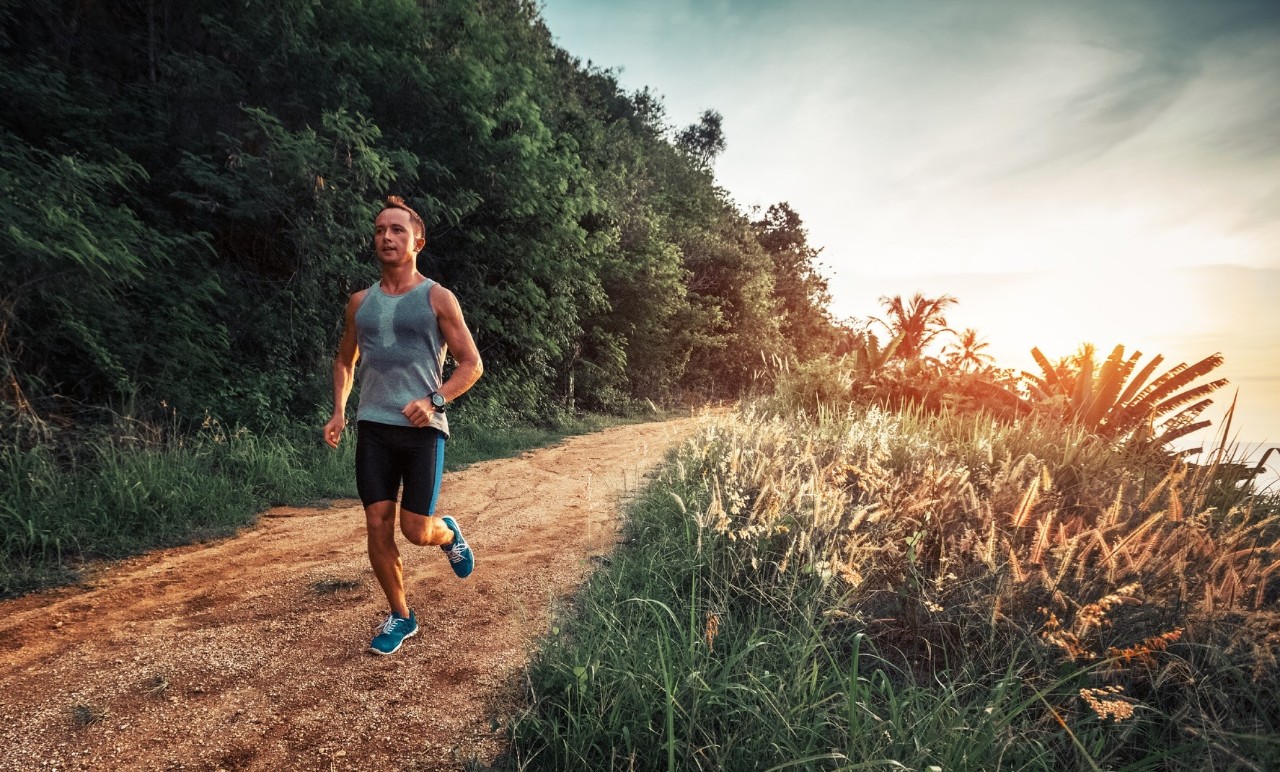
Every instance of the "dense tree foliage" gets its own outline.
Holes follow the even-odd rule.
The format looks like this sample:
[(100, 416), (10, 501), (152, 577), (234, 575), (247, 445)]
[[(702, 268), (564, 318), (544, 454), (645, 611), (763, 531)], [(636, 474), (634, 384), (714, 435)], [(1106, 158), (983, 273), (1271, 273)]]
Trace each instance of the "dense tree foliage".
[(419, 267), (460, 295), (489, 373), (473, 397), (532, 417), (557, 405), (619, 409), (638, 399), (669, 400), (690, 389), (704, 396), (735, 395), (763, 355), (808, 356), (834, 341), (824, 284), (798, 214), (782, 203), (754, 223), (716, 185), (710, 164), (727, 142), (719, 113), (709, 110), (683, 131), (668, 125), (660, 100), (650, 92), (624, 93), (612, 73), (584, 65), (556, 46), (530, 0), (275, 0), (26, 4), (0, 0), (0, 84), (8, 102), (0, 126), (0, 272), (0, 352), (5, 412), (74, 421), (86, 406), (130, 404), (143, 411), (168, 403), (181, 413), (255, 425), (311, 418), (328, 397), (328, 371), (345, 296), (378, 276), (369, 251), (371, 219), (385, 193), (404, 194), (428, 222), (428, 244)]

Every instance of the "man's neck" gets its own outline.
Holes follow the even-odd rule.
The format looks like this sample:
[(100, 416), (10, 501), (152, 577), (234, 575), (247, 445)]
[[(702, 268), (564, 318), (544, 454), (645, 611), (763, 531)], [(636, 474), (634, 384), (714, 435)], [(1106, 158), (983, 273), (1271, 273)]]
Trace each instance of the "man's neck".
[(401, 265), (389, 266), (382, 266), (380, 286), (383, 291), (389, 294), (396, 295), (409, 291), (423, 282), (426, 278), (416, 270), (416, 266), (412, 262)]

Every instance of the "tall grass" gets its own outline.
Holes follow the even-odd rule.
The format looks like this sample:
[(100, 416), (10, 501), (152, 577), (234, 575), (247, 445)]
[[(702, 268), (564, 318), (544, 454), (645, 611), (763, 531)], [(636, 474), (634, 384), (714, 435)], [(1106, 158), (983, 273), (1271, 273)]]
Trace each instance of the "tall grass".
[(531, 706), (513, 726), (515, 765), (522, 768), (642, 769), (924, 768), (1161, 768), (1266, 767), (1280, 761), (1280, 716), (1275, 655), (1280, 639), (1280, 529), (1274, 508), (1247, 496), (1223, 507), (1205, 470), (1151, 457), (1135, 458), (1054, 424), (871, 411), (802, 419), (748, 413), (713, 422), (682, 448), (635, 510), (628, 544), (581, 597), (572, 619), (548, 642), (531, 671)]
[(721, 572), (733, 559), (730, 553), (680, 526), (679, 505), (664, 491), (648, 494), (633, 514), (630, 546), (619, 552), (611, 569), (598, 577), (578, 601), (572, 622), (557, 630), (530, 668), (532, 706), (514, 725), (513, 766), (523, 769), (748, 769), (892, 767), (936, 765), (952, 769), (978, 768), (1007, 756), (1021, 765), (1052, 758), (1051, 740), (1026, 731), (1010, 734), (1028, 697), (1020, 675), (1006, 669), (981, 686), (949, 681), (917, 686), (873, 651), (865, 635), (844, 630), (824, 613), (831, 599), (815, 576), (796, 575), (779, 600), (768, 604), (733, 592)]
[(242, 431), (228, 433), (210, 423), (195, 434), (143, 441), (135, 436), (103, 435), (71, 447), (39, 444), (26, 448), (7, 446), (0, 453), (0, 595), (11, 595), (74, 576), (76, 567), (87, 559), (120, 557), (148, 549), (228, 534), (248, 523), (266, 506), (288, 503), (309, 503), (325, 497), (353, 495), (351, 446), (334, 453), (296, 435), (261, 436)]

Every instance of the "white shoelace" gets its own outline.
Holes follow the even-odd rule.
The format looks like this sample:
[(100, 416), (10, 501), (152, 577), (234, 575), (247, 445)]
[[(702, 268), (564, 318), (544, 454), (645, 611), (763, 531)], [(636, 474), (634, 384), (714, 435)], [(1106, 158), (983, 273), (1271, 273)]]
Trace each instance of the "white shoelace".
[(463, 553), (466, 548), (465, 542), (460, 544), (456, 543), (446, 551), (447, 556), (451, 563), (458, 563), (464, 560), (464, 555)]
[(375, 629), (378, 633), (393, 633), (396, 622), (408, 622), (409, 620), (396, 617), (394, 614), (389, 614), (388, 618), (378, 625)]

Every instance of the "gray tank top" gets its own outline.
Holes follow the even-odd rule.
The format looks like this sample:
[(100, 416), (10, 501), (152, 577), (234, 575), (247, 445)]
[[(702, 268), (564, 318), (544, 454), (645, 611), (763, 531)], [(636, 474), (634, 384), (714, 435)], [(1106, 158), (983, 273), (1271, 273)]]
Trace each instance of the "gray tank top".
[[(440, 388), (446, 348), (430, 299), (430, 290), (435, 282), (429, 279), (401, 295), (390, 295), (382, 291), (379, 282), (370, 287), (354, 317), (360, 356), (361, 385), (357, 419), (391, 425), (414, 426), (401, 412), (409, 402), (425, 397)], [(435, 413), (430, 425), (448, 436), (448, 423), (445, 414)]]

